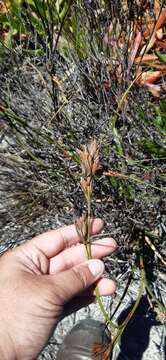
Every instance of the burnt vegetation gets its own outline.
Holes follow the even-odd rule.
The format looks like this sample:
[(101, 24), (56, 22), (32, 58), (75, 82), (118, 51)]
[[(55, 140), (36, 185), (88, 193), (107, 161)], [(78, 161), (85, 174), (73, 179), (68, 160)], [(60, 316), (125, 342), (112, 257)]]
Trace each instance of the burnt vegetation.
[[(153, 249), (145, 240), (145, 235), (165, 259), (166, 232), (165, 193), (166, 170), (165, 166), (166, 152), (165, 136), (166, 132), (166, 102), (164, 98), (166, 64), (160, 60), (164, 52), (159, 41), (165, 43), (165, 35), (156, 41), (149, 47), (158, 20), (165, 11), (164, 3), (157, 1), (104, 1), (94, 0), (62, 1), (58, 8), (58, 2), (44, 1), (33, 1), (23, 1), (18, 8), (15, 2), (0, 2), (2, 8), (0, 38), (0, 193), (1, 200), (0, 211), (2, 251), (23, 239), (28, 238), (35, 233), (56, 225), (57, 213), (62, 223), (69, 223), (81, 216), (85, 206), (81, 188), (79, 184), (80, 178), (79, 160), (77, 150), (81, 144), (87, 144), (93, 139), (97, 140), (100, 159), (100, 166), (96, 173), (93, 188), (92, 208), (93, 214), (105, 220), (105, 231), (110, 233), (117, 241), (120, 246), (113, 264), (106, 259), (107, 270), (116, 276), (137, 263), (138, 255), (144, 256), (146, 272), (148, 273), (148, 296), (155, 302), (151, 292), (154, 285), (161, 281), (156, 275), (158, 271), (165, 275), (164, 264)], [(142, 74), (150, 71), (154, 72), (154, 62), (161, 74), (157, 79), (158, 83), (147, 82)], [(145, 55), (156, 56), (156, 51), (160, 53), (160, 58), (153, 58), (152, 63), (146, 62)], [(165, 31), (165, 22), (161, 23), (161, 27)], [(153, 274), (149, 275), (149, 268), (153, 268)], [(135, 40), (141, 39), (139, 43)]]

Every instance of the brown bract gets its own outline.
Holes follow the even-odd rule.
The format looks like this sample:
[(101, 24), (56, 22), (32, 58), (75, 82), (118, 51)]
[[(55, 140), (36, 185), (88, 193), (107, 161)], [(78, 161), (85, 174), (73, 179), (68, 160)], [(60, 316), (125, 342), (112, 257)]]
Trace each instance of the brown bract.
[(77, 232), (79, 236), (80, 240), (80, 241), (84, 243), (84, 242), (88, 235), (88, 223), (87, 214), (85, 213), (83, 213), (81, 217), (78, 219), (77, 219), (75, 223)]
[(99, 155), (98, 148), (96, 140), (92, 140), (88, 145), (84, 145), (82, 146), (82, 150), (78, 149), (77, 154), (79, 155), (82, 172), (83, 177), (80, 183), (86, 197), (87, 198), (89, 199), (91, 195), (92, 191), (92, 178), (93, 176), (96, 172), (99, 167)]
[(82, 150), (78, 149), (77, 152), (79, 156), (81, 165), (83, 178), (86, 179), (89, 177), (93, 177), (91, 176), (94, 175), (99, 167), (99, 157), (97, 144), (96, 140), (92, 140), (88, 145), (84, 145), (82, 146)]

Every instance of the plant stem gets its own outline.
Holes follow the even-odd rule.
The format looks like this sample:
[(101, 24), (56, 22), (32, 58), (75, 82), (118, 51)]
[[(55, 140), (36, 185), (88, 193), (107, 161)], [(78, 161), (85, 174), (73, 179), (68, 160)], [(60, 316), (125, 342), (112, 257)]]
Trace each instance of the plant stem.
[[(90, 238), (91, 228), (91, 197), (89, 193), (89, 196), (86, 196), (87, 204), (87, 238), (85, 242), (85, 245), (88, 259), (92, 259), (91, 242)], [(98, 287), (96, 287), (95, 292), (96, 298), (101, 311), (106, 322), (106, 323), (115, 328), (117, 328), (117, 326), (110, 320), (109, 316), (106, 311), (102, 302), (101, 297), (99, 293)]]
[(111, 321), (109, 316), (106, 311), (102, 302), (101, 297), (99, 293), (98, 287), (96, 287), (95, 292), (96, 298), (101, 311), (107, 324), (114, 328), (118, 328), (118, 326)]
[(131, 310), (127, 316), (127, 317), (124, 321), (119, 327), (119, 329), (117, 333), (112, 342), (112, 346), (116, 346), (114, 345), (118, 342), (124, 331), (131, 318), (132, 318), (139, 304), (143, 293), (145, 288), (145, 272), (143, 264), (143, 258), (141, 253), (140, 258), (140, 264), (141, 280), (138, 295), (136, 300)]
[(145, 286), (146, 290), (149, 294), (151, 298), (155, 301), (161, 310), (165, 312), (166, 310), (165, 306), (163, 306), (163, 305), (156, 297), (150, 288), (147, 282), (147, 279), (145, 279)]
[(123, 94), (119, 101), (117, 108), (113, 117), (112, 118), (111, 124), (112, 132), (114, 136), (115, 141), (117, 149), (118, 152), (121, 157), (122, 155), (123, 157), (124, 153), (121, 141), (116, 128), (116, 123), (119, 116), (119, 113), (128, 94), (130, 90), (133, 85), (138, 79), (141, 75), (140, 73), (129, 85), (125, 92)]
[(124, 299), (129, 287), (131, 284), (133, 280), (133, 276), (136, 269), (136, 267), (135, 262), (132, 267), (131, 271), (129, 275), (127, 283), (120, 299), (111, 316), (111, 320), (117, 312), (117, 311), (119, 308), (123, 300)]
[(87, 256), (88, 254), (88, 259), (91, 259), (92, 258), (91, 243), (90, 235), (91, 231), (91, 198), (90, 195), (87, 199), (87, 246), (88, 252)]

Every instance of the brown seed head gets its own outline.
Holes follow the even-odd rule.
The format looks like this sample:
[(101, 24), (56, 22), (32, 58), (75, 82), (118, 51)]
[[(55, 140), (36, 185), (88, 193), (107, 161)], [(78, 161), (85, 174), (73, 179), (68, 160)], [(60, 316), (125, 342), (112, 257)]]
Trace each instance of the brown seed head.
[(85, 213), (83, 213), (81, 217), (78, 219), (77, 219), (75, 223), (77, 232), (79, 236), (81, 242), (85, 242), (83, 241), (87, 238), (88, 230), (88, 223), (87, 214)]
[(89, 145), (83, 145), (81, 150), (78, 149), (77, 152), (79, 156), (82, 170), (83, 178), (86, 179), (90, 177), (91, 178), (96, 172), (99, 167), (99, 157), (97, 144), (96, 140), (92, 140)]

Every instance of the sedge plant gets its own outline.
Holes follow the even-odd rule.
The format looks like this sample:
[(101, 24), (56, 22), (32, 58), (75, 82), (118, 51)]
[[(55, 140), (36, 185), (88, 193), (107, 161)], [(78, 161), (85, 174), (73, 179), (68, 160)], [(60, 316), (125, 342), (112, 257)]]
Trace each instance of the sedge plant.
[[(165, 266), (165, 261), (161, 256), (146, 234), (144, 234), (139, 238), (138, 245), (138, 255), (133, 263), (128, 282), (120, 299), (111, 316), (106, 312), (99, 293), (98, 287), (96, 287), (95, 292), (98, 304), (102, 313), (110, 335), (110, 344), (95, 344), (91, 352), (96, 356), (101, 355), (102, 360), (110, 359), (114, 346), (118, 343), (130, 320), (134, 315), (143, 295), (145, 292), (150, 303), (151, 299), (156, 305), (154, 309), (157, 315), (157, 318), (163, 320), (160, 322), (165, 322), (166, 310), (164, 305), (156, 298), (148, 284), (145, 267), (144, 248), (146, 242), (157, 255), (160, 260)], [(100, 166), (99, 155), (99, 151), (96, 140), (92, 140), (88, 145), (83, 145), (81, 149), (77, 150), (78, 155), (82, 171), (82, 177), (80, 183), (84, 195), (85, 203), (85, 209), (80, 218), (75, 223), (77, 232), (79, 236), (80, 242), (84, 244), (87, 258), (92, 259), (92, 240), (90, 235), (91, 233), (91, 228), (93, 220), (92, 205), (94, 175), (95, 175)], [(124, 298), (128, 291), (129, 287), (134, 280), (134, 275), (138, 267), (139, 271), (140, 284), (138, 289), (136, 298), (125, 320), (119, 325), (118, 325), (112, 321)], [(113, 334), (112, 340), (111, 338), (111, 334)]]

